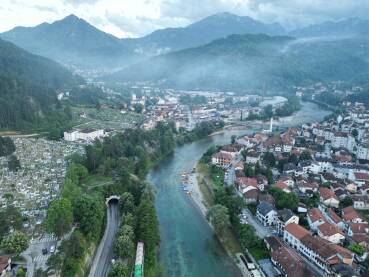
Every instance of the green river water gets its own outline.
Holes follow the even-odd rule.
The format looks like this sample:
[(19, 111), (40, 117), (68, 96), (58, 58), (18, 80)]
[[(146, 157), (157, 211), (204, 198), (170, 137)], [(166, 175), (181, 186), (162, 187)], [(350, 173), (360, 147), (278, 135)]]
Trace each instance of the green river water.
[[(189, 276), (193, 277), (232, 276), (241, 276), (240, 272), (217, 239), (203, 216), (191, 198), (180, 189), (180, 175), (182, 171), (190, 171), (208, 148), (214, 145), (229, 143), (232, 135), (241, 135), (258, 131), (255, 129), (245, 129), (228, 131), (177, 148), (171, 156), (157, 167), (150, 171), (147, 179), (155, 186), (157, 192), (156, 199), (156, 207), (159, 219), (161, 240), (160, 253), (160, 260), (164, 267), (166, 276), (173, 277)], [(312, 103), (303, 103), (301, 110), (294, 115), (281, 120), (281, 126), (296, 126), (306, 122), (321, 121), (328, 113)]]

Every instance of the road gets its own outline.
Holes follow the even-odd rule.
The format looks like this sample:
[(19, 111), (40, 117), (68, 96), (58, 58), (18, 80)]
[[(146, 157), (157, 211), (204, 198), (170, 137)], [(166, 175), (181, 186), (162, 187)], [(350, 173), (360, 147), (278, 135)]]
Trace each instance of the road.
[(271, 236), (272, 234), (272, 228), (263, 226), (261, 222), (255, 217), (252, 214), (249, 209), (246, 208), (242, 210), (242, 213), (246, 215), (247, 217), (246, 219), (248, 223), (249, 224), (255, 228), (256, 234), (259, 238), (263, 239), (268, 236)]
[(96, 252), (92, 266), (90, 272), (89, 277), (107, 277), (111, 266), (111, 261), (114, 257), (113, 248), (115, 237), (119, 227), (120, 221), (118, 209), (118, 204), (114, 202), (109, 202), (107, 213), (107, 224), (106, 229), (104, 235)]

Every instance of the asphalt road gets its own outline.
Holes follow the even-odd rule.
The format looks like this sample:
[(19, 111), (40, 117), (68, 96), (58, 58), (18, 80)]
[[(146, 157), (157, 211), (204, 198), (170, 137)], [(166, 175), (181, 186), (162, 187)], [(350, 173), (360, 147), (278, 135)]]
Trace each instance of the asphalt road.
[(118, 207), (118, 203), (110, 202), (108, 207), (107, 214), (107, 226), (102, 240), (101, 241), (95, 256), (94, 259), (89, 276), (90, 277), (107, 277), (111, 267), (111, 261), (114, 257), (113, 248), (114, 244), (115, 236), (118, 230), (120, 221), (119, 216)]

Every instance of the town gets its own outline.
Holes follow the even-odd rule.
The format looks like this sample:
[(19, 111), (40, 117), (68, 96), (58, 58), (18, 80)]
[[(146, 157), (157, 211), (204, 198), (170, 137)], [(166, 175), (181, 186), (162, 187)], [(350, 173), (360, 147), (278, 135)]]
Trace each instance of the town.
[(304, 124), (300, 127), (290, 128), (273, 133), (263, 132), (240, 137), (232, 144), (223, 146), (213, 155), (210, 163), (225, 170), (225, 184), (233, 185), (246, 204), (240, 218), (242, 223), (252, 225), (257, 236), (263, 239), (270, 252), (270, 258), (276, 271), (272, 273), (266, 269), (264, 263), (260, 263), (259, 269), (269, 277), (279, 272), (289, 276), (323, 276), (341, 274), (340, 276), (358, 276), (367, 265), (363, 264), (369, 252), (369, 165), (369, 153), (367, 121), (369, 114), (362, 103), (343, 102), (344, 111), (330, 116), (320, 123)]

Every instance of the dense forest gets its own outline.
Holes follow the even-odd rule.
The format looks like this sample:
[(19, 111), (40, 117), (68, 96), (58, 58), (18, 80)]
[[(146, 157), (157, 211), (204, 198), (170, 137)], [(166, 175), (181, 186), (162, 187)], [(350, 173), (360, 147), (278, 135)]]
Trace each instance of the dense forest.
[[(61, 236), (69, 231), (75, 222), (79, 225), (70, 238), (63, 242), (58, 253), (51, 256), (48, 262), (51, 269), (60, 273), (64, 276), (84, 276), (88, 269), (85, 260), (86, 255), (90, 255), (93, 248), (97, 244), (103, 233), (105, 217), (105, 210), (104, 199), (111, 195), (121, 195), (120, 210), (123, 224), (120, 226), (114, 248), (118, 259), (112, 269), (110, 276), (117, 277), (128, 276), (134, 261), (136, 242), (141, 241), (145, 243), (145, 276), (162, 276), (162, 270), (156, 255), (160, 240), (158, 222), (154, 205), (154, 194), (150, 185), (145, 182), (145, 177), (149, 169), (172, 152), (175, 146), (175, 140), (172, 127), (168, 124), (160, 123), (154, 130), (146, 131), (139, 129), (130, 129), (124, 134), (119, 134), (104, 139), (86, 147), (86, 154), (82, 156), (75, 155), (70, 158), (69, 169), (61, 191), (61, 198), (51, 203), (48, 209), (45, 225), (46, 230)], [(89, 182), (104, 179), (109, 185), (88, 189)], [(127, 260), (128, 266), (122, 262)]]
[(10, 43), (0, 40), (0, 129), (9, 130), (25, 130), (25, 131), (55, 128), (64, 125), (70, 118), (70, 114), (60, 104), (56, 97), (57, 91), (71, 88), (83, 82), (81, 78), (74, 75), (55, 62), (39, 56), (33, 55), (21, 49)]
[(4, 156), (8, 156), (15, 152), (16, 148), (13, 141), (8, 137), (1, 137), (0, 135), (0, 157)]

